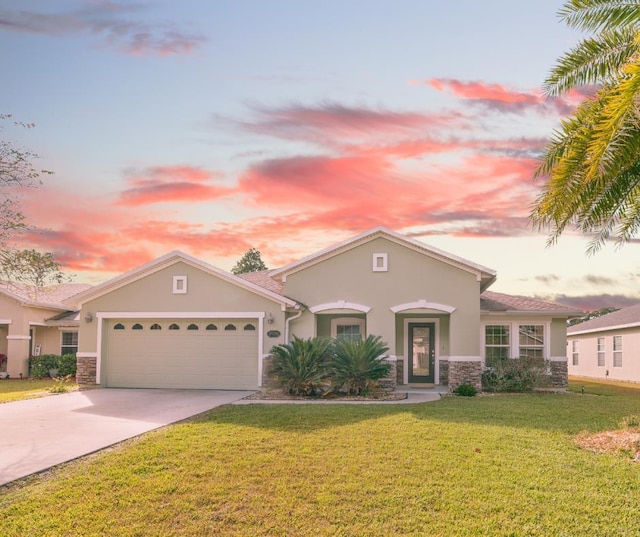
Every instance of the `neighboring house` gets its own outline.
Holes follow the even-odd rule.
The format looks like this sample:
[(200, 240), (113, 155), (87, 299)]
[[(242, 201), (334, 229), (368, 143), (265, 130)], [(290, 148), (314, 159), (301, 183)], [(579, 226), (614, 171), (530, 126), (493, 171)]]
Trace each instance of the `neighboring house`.
[(437, 249), (384, 228), (376, 228), (278, 269), (235, 276), (178, 251), (171, 253), (73, 297), (68, 306), (81, 310), (78, 361), (79, 382), (117, 387), (256, 389), (266, 384), (270, 348), (295, 336), (357, 338), (370, 334), (380, 335), (389, 346), (394, 380), (401, 384), (447, 384), (452, 387), (467, 381), (479, 386), (483, 364), (501, 357), (538, 356), (550, 360), (555, 384), (566, 385), (566, 319), (582, 313), (568, 307), (485, 291), (496, 279), (495, 271)]
[(26, 377), (28, 373), (28, 359), (30, 355), (73, 353), (77, 352), (78, 332), (78, 314), (62, 303), (67, 298), (92, 286), (85, 284), (63, 284), (37, 289), (31, 286), (5, 282), (0, 282), (0, 353), (9, 357), (4, 368), (11, 378)]
[(568, 370), (570, 375), (594, 378), (640, 382), (640, 304), (627, 307), (588, 321), (574, 325), (568, 328), (568, 345), (567, 349), (568, 363)]

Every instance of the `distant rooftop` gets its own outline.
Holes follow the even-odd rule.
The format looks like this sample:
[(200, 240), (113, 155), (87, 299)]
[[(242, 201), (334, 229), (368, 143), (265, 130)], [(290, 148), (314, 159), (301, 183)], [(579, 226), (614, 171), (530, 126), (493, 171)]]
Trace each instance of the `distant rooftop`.
[(0, 292), (22, 302), (38, 306), (47, 307), (63, 310), (70, 309), (62, 302), (78, 293), (92, 287), (90, 284), (78, 283), (64, 283), (45, 287), (41, 289), (37, 289), (33, 286), (14, 282), (0, 281)]
[(568, 327), (568, 334), (572, 334), (584, 332), (598, 331), (624, 326), (640, 326), (640, 304), (626, 307), (605, 315)]

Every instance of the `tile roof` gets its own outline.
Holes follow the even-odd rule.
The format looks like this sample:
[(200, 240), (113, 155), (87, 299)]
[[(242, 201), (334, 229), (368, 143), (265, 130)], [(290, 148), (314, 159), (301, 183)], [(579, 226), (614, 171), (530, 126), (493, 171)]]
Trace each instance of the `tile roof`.
[(527, 297), (510, 295), (488, 291), (484, 291), (481, 295), (480, 302), (481, 311), (490, 312), (535, 312), (540, 313), (551, 312), (559, 314), (576, 315), (582, 313), (574, 308), (556, 303), (544, 301)]
[(283, 286), (281, 282), (274, 279), (269, 275), (274, 271), (272, 270), (265, 270), (261, 271), (258, 271), (240, 274), (238, 276), (254, 284), (276, 293), (282, 294)]
[(575, 333), (604, 330), (619, 326), (630, 325), (640, 325), (640, 304), (626, 307), (605, 315), (568, 327), (568, 334)]
[(82, 291), (92, 287), (90, 284), (76, 283), (65, 283), (46, 287), (36, 291), (34, 286), (12, 282), (0, 281), (0, 291), (14, 299), (35, 305), (41, 305), (44, 307), (51, 307), (64, 310), (69, 310), (69, 307), (63, 304), (63, 301)]

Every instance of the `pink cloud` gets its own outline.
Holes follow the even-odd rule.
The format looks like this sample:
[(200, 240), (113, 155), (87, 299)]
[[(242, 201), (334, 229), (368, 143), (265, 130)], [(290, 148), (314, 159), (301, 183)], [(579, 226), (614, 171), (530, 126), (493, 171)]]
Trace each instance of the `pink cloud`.
[(129, 187), (119, 194), (118, 204), (122, 205), (135, 206), (164, 202), (199, 202), (219, 199), (234, 193), (234, 188), (210, 184), (206, 184), (222, 175), (189, 166), (156, 166), (144, 170), (140, 172), (130, 171), (126, 180)]
[(172, 21), (153, 23), (134, 20), (133, 14), (144, 10), (143, 4), (131, 3), (125, 5), (107, 1), (100, 1), (87, 4), (81, 9), (59, 13), (48, 13), (25, 10), (13, 10), (5, 9), (0, 12), (0, 30), (52, 36), (59, 36), (89, 34), (95, 37), (101, 45), (111, 47), (122, 53), (133, 55), (148, 55), (163, 56), (188, 55), (207, 40), (202, 34), (185, 31)]

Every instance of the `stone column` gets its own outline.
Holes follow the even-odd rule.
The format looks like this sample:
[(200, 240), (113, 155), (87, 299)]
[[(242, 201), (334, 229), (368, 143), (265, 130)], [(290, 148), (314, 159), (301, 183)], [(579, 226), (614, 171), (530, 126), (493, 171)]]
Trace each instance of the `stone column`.
[(567, 388), (568, 384), (568, 364), (566, 355), (559, 357), (550, 357), (549, 362), (551, 371), (550, 378), (550, 383), (553, 388)]
[(90, 386), (88, 385), (95, 386), (97, 378), (97, 356), (93, 353), (79, 353), (76, 354), (76, 363), (77, 367), (76, 372), (76, 381), (79, 385)]
[(459, 384), (471, 384), (480, 392), (482, 388), (481, 384), (482, 366), (481, 356), (449, 356), (449, 386), (450, 390), (454, 390)]

